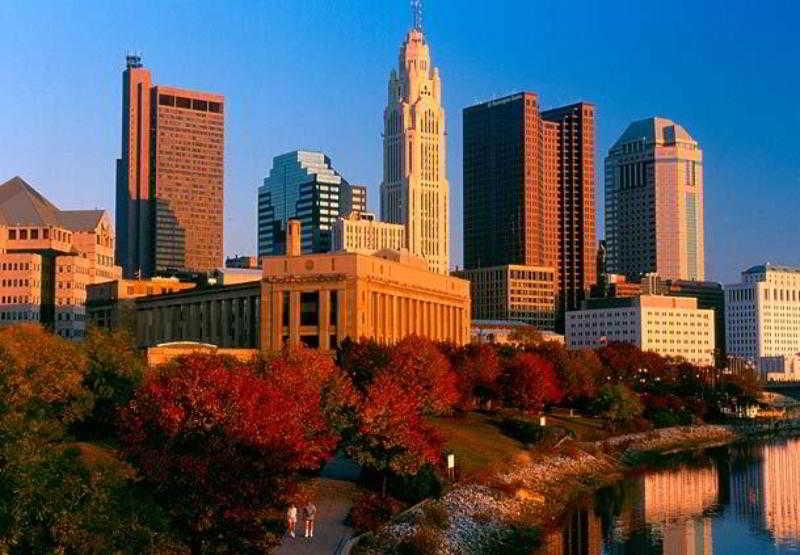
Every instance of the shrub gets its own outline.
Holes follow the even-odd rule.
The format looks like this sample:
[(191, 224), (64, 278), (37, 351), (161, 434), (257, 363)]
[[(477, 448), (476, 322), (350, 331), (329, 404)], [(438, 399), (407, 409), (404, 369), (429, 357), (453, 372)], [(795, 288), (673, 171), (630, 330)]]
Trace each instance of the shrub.
[(349, 514), (350, 525), (359, 532), (375, 531), (392, 518), (397, 513), (401, 510), (403, 506), (401, 502), (391, 497), (384, 497), (372, 492), (368, 492), (359, 496), (354, 502)]
[(508, 436), (525, 444), (531, 444), (540, 441), (544, 435), (544, 429), (536, 423), (530, 420), (520, 418), (506, 417), (501, 421), (500, 426), (501, 430)]
[(398, 499), (412, 504), (420, 501), (426, 498), (437, 498), (441, 496), (444, 488), (443, 480), (432, 464), (426, 464), (420, 468), (416, 474), (406, 475), (394, 475), (389, 479), (388, 488), (389, 494)]
[(397, 545), (396, 552), (399, 555), (435, 555), (439, 553), (442, 542), (442, 539), (439, 531), (433, 528), (425, 526), (420, 526), (412, 535), (406, 538)]
[(449, 526), (450, 519), (447, 507), (442, 503), (435, 500), (424, 505), (423, 510), (423, 514), (421, 522), (424, 526), (439, 530), (446, 530)]
[(481, 552), (486, 553), (501, 553), (504, 555), (528, 555), (538, 548), (541, 542), (541, 533), (539, 528), (532, 526), (511, 526), (513, 527), (494, 530), (484, 541)]

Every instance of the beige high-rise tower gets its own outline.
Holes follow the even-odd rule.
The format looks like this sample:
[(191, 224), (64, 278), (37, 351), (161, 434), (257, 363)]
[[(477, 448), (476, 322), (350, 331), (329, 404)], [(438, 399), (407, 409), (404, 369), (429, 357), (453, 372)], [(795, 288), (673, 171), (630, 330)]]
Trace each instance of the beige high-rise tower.
[(697, 141), (680, 125), (666, 118), (654, 117), (632, 123), (611, 148), (605, 162), (605, 187), (607, 264), (608, 272), (622, 274), (635, 279), (645, 273), (654, 272), (667, 279), (704, 280), (704, 208), (703, 153)]
[(411, 252), (425, 259), (431, 271), (446, 274), (449, 269), (449, 187), (446, 175), (446, 140), (445, 115), (441, 103), (441, 84), (438, 69), (432, 66), (429, 48), (422, 31), (418, 2), (414, 3), (416, 8), (413, 28), (407, 34), (400, 51), (398, 69), (391, 72), (388, 85), (388, 100), (384, 115), (384, 177), (381, 186), (381, 216), (384, 221), (406, 225), (406, 243)]

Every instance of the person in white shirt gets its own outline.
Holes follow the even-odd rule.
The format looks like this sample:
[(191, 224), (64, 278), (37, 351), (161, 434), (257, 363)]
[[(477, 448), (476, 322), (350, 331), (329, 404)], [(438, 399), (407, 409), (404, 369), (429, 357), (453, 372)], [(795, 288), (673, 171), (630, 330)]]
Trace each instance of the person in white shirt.
[(289, 534), (293, 539), (295, 536), (295, 529), (297, 521), (298, 513), (298, 509), (292, 502), (287, 510), (287, 515), (286, 513), (287, 521), (287, 526)]

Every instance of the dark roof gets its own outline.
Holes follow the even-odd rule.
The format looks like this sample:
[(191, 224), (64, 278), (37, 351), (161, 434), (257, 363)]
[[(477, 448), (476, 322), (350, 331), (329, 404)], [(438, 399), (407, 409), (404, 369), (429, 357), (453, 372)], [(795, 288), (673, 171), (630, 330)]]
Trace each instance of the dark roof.
[(104, 210), (70, 210), (70, 211), (60, 211), (60, 219), (64, 226), (74, 231), (93, 231), (97, 226), (104, 213)]
[(800, 268), (773, 264), (768, 262), (761, 265), (757, 265), (750, 268), (744, 271), (743, 274), (759, 274), (764, 273), (768, 270), (787, 273), (796, 273), (800, 272)]
[(51, 226), (59, 226), (75, 231), (90, 231), (94, 229), (104, 214), (103, 210), (81, 210), (61, 211), (20, 177), (17, 176), (0, 185), (0, 225), (22, 225), (46, 227)]

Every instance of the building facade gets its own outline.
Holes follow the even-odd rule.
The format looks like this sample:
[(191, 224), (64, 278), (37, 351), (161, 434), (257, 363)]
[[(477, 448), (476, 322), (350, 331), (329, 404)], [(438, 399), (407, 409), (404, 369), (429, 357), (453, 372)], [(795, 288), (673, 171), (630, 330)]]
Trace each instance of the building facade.
[(585, 301), (583, 310), (567, 312), (566, 325), (566, 344), (571, 349), (594, 348), (615, 342), (628, 343), (663, 356), (681, 357), (694, 364), (712, 366), (715, 361), (714, 317), (713, 310), (697, 308), (697, 299), (654, 295), (643, 295), (639, 297), (618, 299), (594, 299)]
[(406, 252), (383, 250), (372, 256), (346, 252), (302, 254), (300, 221), (292, 220), (287, 225), (287, 255), (264, 257), (263, 278), (259, 281), (141, 298), (136, 300), (137, 338), (140, 346), (149, 347), (168, 342), (194, 341), (229, 348), (257, 348), (274, 351), (284, 346), (301, 344), (325, 350), (335, 349), (345, 338), (369, 338), (389, 344), (413, 334), (462, 346), (469, 341), (470, 312), (469, 285), (465, 280), (430, 272), (425, 261)]
[(446, 130), (439, 70), (432, 65), (429, 47), (421, 28), (421, 21), (417, 19), (414, 26), (407, 34), (400, 51), (398, 68), (390, 73), (387, 104), (384, 114), (383, 154), (384, 158), (384, 172), (381, 187), (381, 217), (383, 221), (404, 225), (406, 230), (406, 244), (412, 253), (425, 259), (430, 270), (445, 275), (449, 270), (449, 189), (446, 160)]
[(342, 215), (347, 216), (354, 212), (359, 213), (367, 212), (367, 187), (362, 185), (354, 185), (344, 182), (343, 185), (344, 193), (342, 196), (340, 212)]
[(475, 320), (505, 320), (524, 322), (533, 326), (540, 330), (553, 330), (555, 326), (555, 273), (553, 268), (517, 265), (504, 265), (453, 272), (455, 275), (469, 281), (472, 306), (472, 315)]
[(88, 285), (86, 289), (86, 317), (89, 324), (102, 329), (112, 329), (125, 328), (133, 331), (135, 327), (135, 310), (134, 299), (148, 296), (161, 295), (195, 288), (197, 284), (181, 282), (174, 278), (159, 278), (143, 279), (144, 280), (117, 279)]
[(115, 236), (110, 216), (103, 210), (60, 210), (18, 176), (0, 185), (0, 326), (28, 322), (39, 322), (62, 337), (77, 339), (84, 337), (86, 329), (86, 290), (90, 284), (120, 278), (121, 269), (114, 265)]
[(302, 249), (304, 253), (329, 252), (332, 247), (332, 230), (337, 218), (346, 216), (356, 207), (360, 208), (362, 196), (365, 204), (366, 196), (360, 187), (352, 186), (335, 170), (329, 157), (320, 152), (294, 151), (274, 157), (272, 169), (258, 192), (258, 257), (280, 255), (286, 251), (286, 227), (290, 219), (301, 220), (303, 227)]
[(562, 320), (564, 311), (577, 309), (597, 279), (594, 185), (594, 105), (581, 103), (541, 112), (537, 95), (530, 92), (523, 92), (466, 108), (463, 113), (464, 136), (464, 263), (466, 269), (512, 264), (553, 267), (555, 274), (558, 316)]
[(143, 67), (139, 56), (128, 56), (123, 78), (122, 135), (122, 157), (117, 160), (116, 211), (118, 237), (116, 256), (126, 278), (142, 278), (173, 271), (208, 271), (219, 266), (223, 258), (224, 138), (224, 97), (218, 94), (154, 85), (149, 70)]
[(791, 361), (800, 351), (800, 269), (766, 263), (744, 270), (740, 284), (725, 285), (725, 319), (728, 355), (752, 363), (756, 369), (776, 371), (776, 358)]
[(257, 256), (248, 256), (244, 255), (242, 256), (227, 257), (225, 261), (225, 268), (251, 269), (255, 269), (259, 267)]
[(625, 275), (634, 279), (645, 273), (654, 272), (667, 279), (704, 281), (704, 197), (702, 149), (684, 128), (668, 119), (656, 117), (632, 123), (610, 149), (605, 161), (605, 185), (607, 260), (608, 271)]
[(351, 212), (349, 216), (337, 219), (333, 227), (332, 251), (339, 251), (354, 252), (362, 254), (372, 254), (383, 249), (401, 250), (407, 248), (405, 241), (405, 226), (384, 222), (377, 221), (374, 214), (367, 212)]

